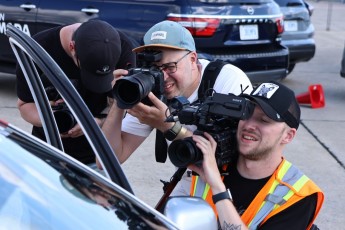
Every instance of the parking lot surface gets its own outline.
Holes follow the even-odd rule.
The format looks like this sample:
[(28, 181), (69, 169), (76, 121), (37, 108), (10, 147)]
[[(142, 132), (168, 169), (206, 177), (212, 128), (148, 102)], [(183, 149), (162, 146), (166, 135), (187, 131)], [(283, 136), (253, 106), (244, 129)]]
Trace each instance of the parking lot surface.
[[(344, 229), (345, 223), (345, 215), (343, 211), (345, 200), (343, 193), (345, 189), (345, 162), (344, 145), (345, 141), (343, 133), (345, 129), (345, 79), (339, 76), (341, 56), (345, 41), (345, 26), (344, 22), (345, 5), (340, 2), (316, 1), (310, 1), (315, 8), (312, 20), (315, 27), (316, 53), (314, 58), (308, 62), (297, 64), (295, 69), (283, 82), (294, 90), (297, 95), (307, 92), (309, 85), (320, 84), (323, 89), (325, 100), (325, 107), (319, 108), (313, 108), (308, 104), (302, 105), (302, 122), (296, 138), (286, 149), (285, 156), (299, 167), (323, 189), (326, 198), (324, 205), (317, 219), (316, 223), (320, 229)], [(154, 135), (151, 135), (123, 166), (126, 173), (136, 195), (153, 207), (163, 194), (160, 179), (169, 180), (176, 168), (169, 162), (164, 164), (155, 162), (154, 151)], [(22, 120), (16, 106), (15, 77), (11, 75), (0, 74), (0, 118), (9, 122), (25, 130), (30, 131), (30, 125)]]

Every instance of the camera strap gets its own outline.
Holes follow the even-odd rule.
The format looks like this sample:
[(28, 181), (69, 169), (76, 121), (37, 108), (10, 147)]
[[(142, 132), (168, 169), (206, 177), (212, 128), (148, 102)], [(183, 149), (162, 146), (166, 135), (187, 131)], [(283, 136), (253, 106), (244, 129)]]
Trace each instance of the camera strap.
[(225, 64), (230, 64), (220, 59), (216, 59), (218, 60), (212, 61), (210, 62), (205, 69), (205, 70), (202, 77), (201, 83), (198, 90), (198, 98), (199, 100), (204, 98), (206, 96), (210, 96), (205, 94), (208, 90), (212, 89), (214, 85), (218, 75)]
[[(201, 83), (198, 90), (198, 98), (199, 100), (209, 95), (204, 95), (208, 91), (206, 90), (212, 89), (219, 73), (223, 67), (225, 65), (229, 63), (219, 59), (210, 62), (206, 67), (202, 77)], [(168, 146), (163, 134), (160, 130), (156, 129), (155, 151), (156, 162), (165, 163), (167, 156)]]
[(163, 134), (160, 130), (156, 129), (156, 133), (155, 148), (155, 152), (156, 162), (162, 163), (166, 163), (165, 162), (167, 158), (167, 156), (168, 146), (166, 140)]

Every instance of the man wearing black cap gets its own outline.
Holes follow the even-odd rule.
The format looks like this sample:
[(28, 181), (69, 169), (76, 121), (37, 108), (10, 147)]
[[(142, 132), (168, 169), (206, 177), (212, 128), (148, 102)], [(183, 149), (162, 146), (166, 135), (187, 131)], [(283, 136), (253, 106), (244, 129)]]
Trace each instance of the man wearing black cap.
[(324, 195), (318, 186), (298, 169), (285, 159), (283, 155), (284, 146), (293, 140), (300, 122), (300, 108), (292, 90), (280, 83), (274, 82), (260, 84), (250, 95), (243, 95), (253, 103), (254, 109), (252, 116), (246, 120), (240, 120), (237, 131), (238, 156), (237, 160), (219, 170), (215, 158), (216, 142), (209, 134), (205, 133), (205, 138), (194, 134), (193, 139), (203, 153), (203, 160), (202, 165), (191, 165), (188, 167), (200, 176), (193, 176), (190, 192), (192, 196), (202, 196), (213, 208), (218, 216), (221, 229), (310, 229), (321, 208), (324, 199)]
[[(98, 124), (101, 126), (106, 115), (106, 109), (108, 106), (108, 92), (112, 89), (113, 73), (114, 69), (125, 69), (130, 64), (135, 66), (135, 54), (132, 52), (133, 46), (129, 39), (122, 33), (113, 28), (110, 24), (99, 20), (91, 20), (86, 22), (57, 27), (40, 32), (33, 37), (48, 53), (51, 56), (77, 88), (79, 93), (95, 118)], [(32, 96), (21, 69), (17, 67), (17, 90), (18, 100), (17, 104), (23, 118), (33, 125), (33, 134), (44, 140), (45, 137), (40, 119)], [(95, 162), (95, 158), (94, 154), (78, 124), (66, 132), (61, 134), (64, 148), (68, 154), (86, 164)], [(42, 75), (42, 80), (47, 90), (51, 85)], [(63, 100), (51, 99), (55, 105), (61, 103)]]

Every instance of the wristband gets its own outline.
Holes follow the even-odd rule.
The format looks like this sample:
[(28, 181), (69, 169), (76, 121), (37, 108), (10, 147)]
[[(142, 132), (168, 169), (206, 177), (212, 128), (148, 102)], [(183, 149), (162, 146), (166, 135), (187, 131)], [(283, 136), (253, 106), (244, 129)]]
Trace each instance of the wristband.
[(176, 138), (183, 139), (181, 138), (185, 138), (185, 136), (188, 130), (184, 127), (182, 125), (182, 127)]
[(212, 196), (213, 203), (215, 204), (219, 201), (221, 200), (228, 199), (232, 202), (232, 196), (229, 189), (226, 190), (226, 191), (216, 194)]
[(178, 134), (181, 130), (182, 129), (182, 125), (177, 120), (173, 126), (173, 127), (164, 132), (164, 136), (167, 140), (172, 141), (176, 138)]

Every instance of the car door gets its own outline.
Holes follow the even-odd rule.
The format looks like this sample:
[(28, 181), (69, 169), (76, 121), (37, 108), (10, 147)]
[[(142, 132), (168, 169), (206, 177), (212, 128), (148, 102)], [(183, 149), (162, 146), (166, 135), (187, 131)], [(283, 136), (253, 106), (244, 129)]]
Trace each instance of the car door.
[(39, 0), (29, 0), (31, 1), (23, 0), (0, 0), (0, 62), (9, 62), (15, 59), (13, 52), (9, 45), (8, 38), (6, 35), (6, 28), (7, 24), (11, 24), (22, 31), (26, 34), (30, 36), (36, 33), (36, 29), (35, 25), (38, 6)]
[(111, 180), (120, 185), (128, 191), (133, 192), (123, 172), (115, 155), (89, 110), (72, 84), (54, 60), (31, 38), (13, 26), (9, 25), (6, 33), (10, 40), (13, 50), (16, 55), (19, 64), (29, 85), (32, 94), (39, 113), (47, 142), (58, 149), (62, 150), (62, 143), (49, 101), (41, 79), (39, 73), (43, 72), (47, 78), (54, 86), (61, 96), (78, 122), (90, 144), (101, 163), (106, 174)]

